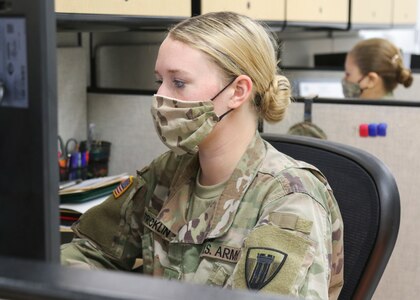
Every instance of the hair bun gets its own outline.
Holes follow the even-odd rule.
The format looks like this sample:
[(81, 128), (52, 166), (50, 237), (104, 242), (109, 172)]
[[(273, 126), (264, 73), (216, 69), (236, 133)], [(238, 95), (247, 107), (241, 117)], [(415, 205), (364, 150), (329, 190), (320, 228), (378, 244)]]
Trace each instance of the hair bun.
[(413, 77), (411, 72), (409, 69), (403, 68), (400, 73), (399, 77), (398, 78), (398, 82), (404, 85), (404, 87), (410, 87), (413, 81)]
[(281, 121), (284, 117), (287, 107), (291, 101), (291, 90), (289, 80), (285, 76), (281, 75), (276, 75), (270, 84), (266, 92), (261, 97), (262, 101), (261, 106), (261, 117), (265, 119), (268, 122), (276, 122)]

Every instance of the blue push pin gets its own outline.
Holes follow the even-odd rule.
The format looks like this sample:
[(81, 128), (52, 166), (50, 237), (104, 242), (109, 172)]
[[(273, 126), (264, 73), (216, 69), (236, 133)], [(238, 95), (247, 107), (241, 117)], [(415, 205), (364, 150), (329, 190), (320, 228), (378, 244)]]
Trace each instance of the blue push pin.
[(372, 123), (368, 125), (368, 135), (371, 137), (376, 137), (377, 135), (377, 129), (378, 125), (374, 123)]
[(387, 124), (385, 123), (379, 123), (378, 125), (377, 132), (378, 136), (386, 136), (387, 126)]

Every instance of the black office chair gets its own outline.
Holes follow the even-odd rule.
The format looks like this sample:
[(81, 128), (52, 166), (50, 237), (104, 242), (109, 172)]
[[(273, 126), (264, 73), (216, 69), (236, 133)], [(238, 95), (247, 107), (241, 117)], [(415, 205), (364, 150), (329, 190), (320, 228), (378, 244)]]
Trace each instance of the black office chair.
[(327, 178), (333, 190), (342, 214), (344, 225), (344, 284), (339, 299), (371, 299), (388, 262), (396, 242), (400, 221), (400, 202), (398, 189), (393, 176), (385, 164), (374, 156), (362, 150), (349, 146), (329, 141), (308, 137), (285, 135), (262, 134), (263, 138), (273, 145), (279, 151), (299, 160), (305, 161), (319, 168)]

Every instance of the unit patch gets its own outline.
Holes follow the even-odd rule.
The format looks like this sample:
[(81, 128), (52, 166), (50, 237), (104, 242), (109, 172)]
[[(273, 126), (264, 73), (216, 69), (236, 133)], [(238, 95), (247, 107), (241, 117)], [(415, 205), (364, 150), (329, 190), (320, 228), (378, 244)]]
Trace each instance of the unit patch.
[(200, 257), (209, 257), (226, 261), (234, 263), (237, 263), (239, 259), (241, 254), (241, 250), (240, 248), (236, 248), (223, 245), (219, 243), (209, 242), (208, 242), (204, 244), (203, 249), (200, 255)]
[(166, 226), (153, 215), (149, 212), (145, 211), (144, 215), (143, 224), (151, 230), (168, 239), (175, 236)]
[(131, 176), (124, 181), (118, 186), (114, 189), (113, 194), (115, 198), (117, 198), (121, 196), (132, 184), (133, 182), (133, 176)]
[(247, 252), (245, 266), (245, 275), (247, 287), (250, 289), (259, 290), (261, 289), (273, 279), (280, 270), (284, 264), (287, 258), (287, 254), (276, 249), (268, 248), (250, 247)]

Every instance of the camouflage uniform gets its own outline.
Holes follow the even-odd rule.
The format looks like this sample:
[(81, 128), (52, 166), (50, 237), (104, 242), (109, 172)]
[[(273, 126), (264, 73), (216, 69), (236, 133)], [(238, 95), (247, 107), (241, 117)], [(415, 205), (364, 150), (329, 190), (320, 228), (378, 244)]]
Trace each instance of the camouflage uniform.
[(292, 135), (308, 136), (311, 137), (323, 139), (327, 139), (327, 136), (323, 130), (317, 125), (311, 122), (307, 121), (303, 121), (295, 124), (289, 128), (287, 134)]
[(188, 220), (189, 202), (194, 186), (199, 167), (197, 155), (176, 156), (170, 151), (157, 158), (151, 165), (141, 171), (117, 193), (118, 199), (113, 195), (102, 204), (87, 211), (73, 227), (77, 237), (72, 243), (63, 245), (62, 263), (68, 265), (79, 265), (91, 268), (103, 268), (131, 270), (136, 258), (143, 257), (143, 272), (154, 276), (232, 288), (247, 288), (314, 299), (337, 299), (343, 283), (343, 224), (338, 207), (329, 185), (321, 173), (312, 166), (295, 160), (279, 152), (261, 138), (257, 133), (227, 183), (219, 199), (195, 219)]

